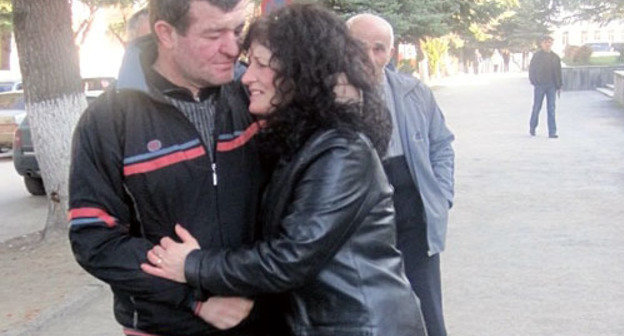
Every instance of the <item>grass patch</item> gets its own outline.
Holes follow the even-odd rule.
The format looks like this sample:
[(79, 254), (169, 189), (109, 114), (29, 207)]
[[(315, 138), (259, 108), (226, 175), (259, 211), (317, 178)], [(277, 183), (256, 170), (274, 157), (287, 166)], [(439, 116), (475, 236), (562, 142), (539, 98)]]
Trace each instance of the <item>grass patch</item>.
[(620, 57), (618, 56), (604, 56), (602, 57), (591, 57), (590, 60), (590, 64), (593, 65), (614, 65), (621, 64)]
[(562, 62), (569, 66), (586, 66), (590, 65), (605, 66), (611, 66), (620, 65), (624, 64), (624, 61), (621, 61), (619, 56), (601, 56), (597, 57), (591, 57), (588, 63), (584, 62), (573, 62), (567, 58), (562, 58)]

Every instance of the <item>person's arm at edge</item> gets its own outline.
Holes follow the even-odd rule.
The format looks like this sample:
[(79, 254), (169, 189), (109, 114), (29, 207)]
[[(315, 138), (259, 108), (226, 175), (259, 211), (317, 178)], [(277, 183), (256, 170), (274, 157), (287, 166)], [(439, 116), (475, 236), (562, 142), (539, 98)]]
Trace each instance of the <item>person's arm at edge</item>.
[(422, 99), (427, 116), (430, 115), (428, 136), (429, 140), (429, 156), (431, 167), (445, 198), (447, 199), (449, 208), (453, 206), (454, 192), (454, 164), (455, 154), (451, 144), (455, 138), (453, 134), (447, 127), (444, 116), (436, 101), (432, 91), (427, 87), (423, 85)]
[[(120, 145), (112, 141), (105, 141), (94, 134), (95, 129), (115, 134), (112, 121), (102, 117), (95, 119), (99, 111), (92, 111), (96, 107), (92, 106), (83, 115), (74, 133), (70, 179), (70, 210), (69, 215), (70, 225), (69, 236), (75, 258), (83, 268), (97, 278), (130, 295), (146, 300), (163, 303), (178, 307), (186, 307), (192, 310), (197, 303), (193, 298), (190, 287), (148, 275), (141, 271), (139, 265), (144, 262), (146, 253), (154, 245), (146, 239), (130, 236), (129, 231), (131, 212), (122, 198), (123, 189)], [(104, 153), (110, 156), (103, 159)], [(120, 157), (110, 157), (112, 154)]]
[(535, 86), (536, 84), (535, 79), (536, 65), (537, 61), (536, 58), (537, 54), (538, 53), (534, 54), (530, 61), (529, 66), (529, 79), (531, 84)]

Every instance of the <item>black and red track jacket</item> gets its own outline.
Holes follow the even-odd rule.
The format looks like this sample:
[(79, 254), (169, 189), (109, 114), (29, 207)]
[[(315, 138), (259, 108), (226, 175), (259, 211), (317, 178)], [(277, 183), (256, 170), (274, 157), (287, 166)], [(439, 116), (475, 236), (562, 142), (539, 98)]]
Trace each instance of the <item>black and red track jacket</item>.
[[(217, 331), (195, 315), (198, 297), (189, 286), (158, 278), (144, 273), (139, 266), (146, 261), (146, 253), (165, 236), (175, 237), (174, 224), (179, 223), (189, 230), (202, 247), (221, 248), (234, 248), (253, 242), (258, 200), (265, 178), (259, 161), (254, 136), (260, 126), (247, 111), (247, 97), (241, 85), (235, 82), (221, 87), (217, 99), (213, 157), (209, 153), (194, 126), (182, 113), (163, 99), (162, 90), (155, 87), (148, 76), (142, 75), (146, 80), (140, 85), (118, 83), (116, 88), (108, 90), (89, 107), (81, 118), (74, 134), (70, 178), (70, 241), (77, 261), (87, 271), (111, 286), (115, 298), (114, 310), (117, 321), (124, 326), (127, 335), (253, 335), (244, 326), (227, 332)], [(143, 60), (143, 73), (150, 71)]]

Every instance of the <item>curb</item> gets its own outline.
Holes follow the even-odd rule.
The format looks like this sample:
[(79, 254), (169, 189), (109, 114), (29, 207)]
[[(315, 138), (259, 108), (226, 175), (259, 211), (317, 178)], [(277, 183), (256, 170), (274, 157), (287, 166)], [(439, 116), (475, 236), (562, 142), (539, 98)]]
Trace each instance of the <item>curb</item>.
[(84, 286), (58, 305), (45, 309), (34, 319), (14, 329), (0, 334), (0, 336), (29, 336), (38, 331), (47, 324), (53, 320), (63, 317), (71, 313), (76, 311), (105, 293), (107, 293), (108, 287), (102, 283), (93, 283)]

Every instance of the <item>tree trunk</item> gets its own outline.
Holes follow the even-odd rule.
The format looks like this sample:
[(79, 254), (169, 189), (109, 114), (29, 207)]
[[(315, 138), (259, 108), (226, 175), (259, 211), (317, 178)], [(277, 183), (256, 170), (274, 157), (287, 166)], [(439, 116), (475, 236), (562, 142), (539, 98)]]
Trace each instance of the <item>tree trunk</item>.
[(12, 31), (8, 30), (9, 31), (2, 31), (0, 34), (0, 70), (10, 70), (10, 65), (11, 45)]
[(44, 236), (58, 229), (65, 230), (67, 226), (66, 214), (68, 209), (68, 180), (72, 132), (79, 117), (86, 106), (86, 100), (81, 90), (78, 56), (71, 29), (71, 10), (68, 0), (13, 0), (15, 38), (20, 61), (21, 71), (25, 90), (26, 108), (29, 118), (36, 153), (49, 201), (49, 210), (44, 232)]

